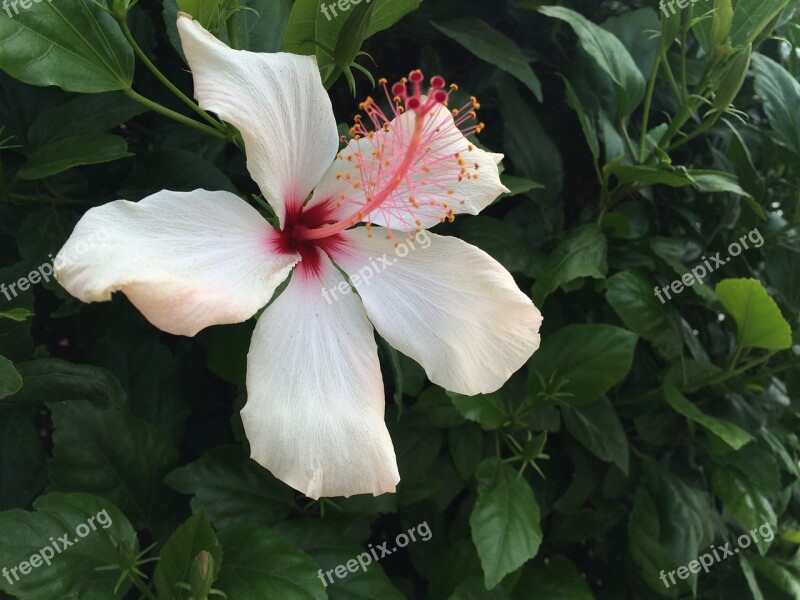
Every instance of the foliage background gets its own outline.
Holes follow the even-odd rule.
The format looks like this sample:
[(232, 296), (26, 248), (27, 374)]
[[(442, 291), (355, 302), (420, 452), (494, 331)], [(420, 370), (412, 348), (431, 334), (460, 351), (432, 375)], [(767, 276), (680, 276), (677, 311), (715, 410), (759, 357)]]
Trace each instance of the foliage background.
[[(232, 600), (274, 598), (587, 599), (652, 598), (800, 598), (798, 451), (800, 271), (800, 63), (797, 0), (701, 0), (667, 18), (652, 2), (574, 0), (543, 8), (534, 0), (500, 3), (457, 0), (375, 0), (327, 23), (313, 0), (253, 0), (199, 3), (181, 4), (240, 48), (316, 53), (339, 120), (345, 125), (372, 87), (353, 61), (392, 81), (416, 67), (459, 83), (464, 96), (478, 95), (486, 128), (480, 143), (506, 154), (504, 179), (513, 192), (476, 217), (465, 217), (436, 229), (476, 244), (504, 263), (545, 314), (542, 349), (497, 394), (465, 398), (428, 384), (419, 366), (381, 344), (387, 391), (387, 417), (403, 477), (396, 495), (311, 501), (293, 492), (249, 460), (238, 411), (243, 404), (245, 358), (253, 323), (211, 328), (193, 339), (170, 337), (152, 328), (124, 298), (84, 307), (51, 281), (0, 304), (0, 567), (12, 567), (105, 507), (115, 526), (93, 534), (13, 586), (0, 577), (0, 596), (32, 599), (205, 598), (211, 585)], [(244, 196), (257, 193), (229, 130), (197, 129), (202, 121), (146, 67), (151, 59), (169, 82), (191, 97), (191, 80), (176, 46), (175, 1), (52, 0), (10, 17), (0, 10), (0, 240), (0, 282), (11, 283), (50, 259), (86, 209), (121, 197), (135, 201), (159, 190), (225, 189)], [(434, 535), (324, 589), (317, 575), (425, 521)], [(658, 577), (766, 522), (777, 533), (773, 543), (760, 542), (667, 590)], [(764, 239), (664, 305), (653, 294), (654, 285), (665, 286), (756, 228)]]

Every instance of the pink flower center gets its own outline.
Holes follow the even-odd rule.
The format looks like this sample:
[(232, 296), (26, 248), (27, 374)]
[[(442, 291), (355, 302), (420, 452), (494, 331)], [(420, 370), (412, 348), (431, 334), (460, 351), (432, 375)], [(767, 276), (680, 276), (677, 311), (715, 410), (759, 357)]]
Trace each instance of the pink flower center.
[[(482, 131), (483, 124), (478, 123), (475, 111), (479, 106), (474, 97), (462, 108), (450, 112), (444, 109), (451, 93), (458, 89), (454, 84), (445, 92), (445, 80), (439, 76), (431, 77), (427, 90), (423, 90), (424, 75), (418, 70), (391, 87), (391, 96), (385, 78), (380, 81), (392, 109), (388, 117), (373, 98), (368, 98), (359, 106), (371, 123), (369, 129), (361, 115), (355, 116), (355, 124), (351, 129), (352, 141), (337, 157), (344, 169), (336, 177), (352, 187), (353, 193), (342, 193), (320, 204), (332, 206), (330, 211), (322, 210), (311, 218), (301, 217), (293, 228), (293, 238), (298, 241), (318, 243), (364, 221), (369, 229), (372, 215), (380, 211), (386, 223), (396, 223), (408, 233), (421, 230), (420, 216), (453, 219), (452, 205), (459, 202), (452, 185), (467, 178), (478, 178), (476, 163), (469, 163), (467, 155), (474, 149), (463, 136)], [(350, 214), (334, 222), (327, 220), (334, 211), (341, 217), (343, 207), (351, 210)], [(425, 196), (424, 202), (415, 197), (415, 189)]]

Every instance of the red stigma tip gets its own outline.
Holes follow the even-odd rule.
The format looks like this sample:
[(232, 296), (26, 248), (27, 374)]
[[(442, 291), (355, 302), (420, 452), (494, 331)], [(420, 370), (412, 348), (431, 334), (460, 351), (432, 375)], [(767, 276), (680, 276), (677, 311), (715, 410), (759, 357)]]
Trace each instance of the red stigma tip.
[(446, 102), (448, 98), (448, 94), (442, 90), (440, 89), (438, 90), (437, 90), (433, 93), (433, 97), (435, 101), (440, 103), (444, 103)]
[(409, 80), (414, 83), (420, 83), (423, 79), (424, 78), (423, 73), (419, 70), (414, 70), (416, 71), (412, 71), (409, 75)]
[(420, 107), (421, 103), (419, 99), (415, 97), (413, 97), (408, 100), (406, 104), (408, 109), (411, 110), (415, 110)]
[(443, 88), (445, 85), (445, 81), (443, 77), (437, 75), (437, 76), (432, 77), (430, 82), (432, 87), (435, 88)]
[(391, 89), (392, 95), (397, 96), (402, 96), (406, 91), (406, 85), (400, 82), (393, 84)]

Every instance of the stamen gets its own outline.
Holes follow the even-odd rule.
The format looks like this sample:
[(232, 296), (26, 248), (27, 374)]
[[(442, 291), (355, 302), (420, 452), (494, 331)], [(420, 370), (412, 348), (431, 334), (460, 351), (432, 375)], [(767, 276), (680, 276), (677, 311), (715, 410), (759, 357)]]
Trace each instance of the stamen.
[[(442, 76), (430, 77), (428, 89), (423, 89), (424, 74), (416, 69), (389, 88), (385, 79), (380, 79), (389, 108), (388, 115), (372, 97), (368, 97), (358, 106), (364, 114), (355, 116), (349, 147), (341, 153), (350, 164), (343, 162), (344, 171), (336, 174), (337, 179), (354, 190), (354, 194), (337, 193), (336, 201), (339, 206), (352, 206), (352, 212), (344, 219), (312, 229), (301, 229), (296, 232), (298, 239), (319, 240), (343, 231), (362, 221), (369, 227), (372, 213), (380, 211), (387, 226), (401, 225), (409, 234), (423, 226), (419, 217), (453, 221), (455, 214), (448, 204), (455, 192), (452, 188), (454, 183), (478, 178), (477, 164), (461, 157), (475, 148), (461, 137), (480, 132), (484, 124), (478, 123), (476, 110), (481, 106), (473, 96), (462, 108), (448, 112), (440, 109), (459, 88), (454, 84), (448, 85)], [(424, 204), (414, 198), (417, 191), (427, 199)], [(373, 150), (364, 147), (363, 143), (369, 143)]]

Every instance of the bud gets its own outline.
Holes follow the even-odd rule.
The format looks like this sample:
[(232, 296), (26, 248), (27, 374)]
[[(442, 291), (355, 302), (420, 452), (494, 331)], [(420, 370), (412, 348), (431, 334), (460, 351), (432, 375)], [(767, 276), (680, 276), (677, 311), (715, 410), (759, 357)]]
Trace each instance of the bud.
[(214, 570), (214, 557), (208, 552), (203, 549), (196, 557), (192, 565), (190, 576), (190, 585), (192, 593), (192, 598), (205, 600), (208, 596), (215, 579)]

